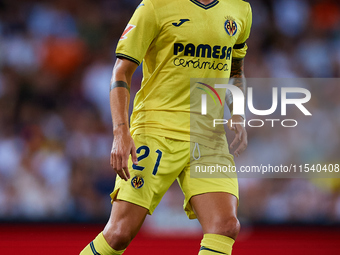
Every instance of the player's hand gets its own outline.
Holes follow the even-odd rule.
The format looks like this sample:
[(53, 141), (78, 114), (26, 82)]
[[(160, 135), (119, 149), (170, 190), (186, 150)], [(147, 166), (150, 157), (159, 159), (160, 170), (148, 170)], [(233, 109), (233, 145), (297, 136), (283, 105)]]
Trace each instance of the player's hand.
[(114, 138), (111, 152), (110, 161), (111, 166), (114, 170), (120, 177), (126, 181), (130, 178), (130, 174), (128, 168), (128, 163), (129, 155), (131, 154), (132, 161), (136, 166), (138, 163), (136, 152), (136, 148), (133, 140), (129, 132), (125, 130), (126, 131), (119, 131), (114, 133)]
[[(247, 133), (244, 126), (241, 124), (233, 124), (239, 122), (243, 123), (244, 121), (243, 117), (239, 115), (235, 115), (230, 119), (229, 120), (227, 124), (230, 130), (235, 132), (236, 134), (234, 139), (230, 145), (231, 150), (232, 149), (238, 144), (239, 144), (234, 153), (237, 158), (247, 147), (248, 142), (247, 139)], [(233, 123), (231, 127), (231, 122)]]

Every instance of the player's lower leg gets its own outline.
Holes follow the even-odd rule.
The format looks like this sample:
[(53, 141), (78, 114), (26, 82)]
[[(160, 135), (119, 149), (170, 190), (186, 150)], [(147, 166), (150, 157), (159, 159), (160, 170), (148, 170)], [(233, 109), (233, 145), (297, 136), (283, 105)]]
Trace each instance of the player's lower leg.
[(132, 203), (119, 200), (113, 202), (110, 218), (104, 229), (104, 231), (97, 236), (90, 244), (89, 243), (79, 255), (121, 255), (125, 250), (132, 240), (135, 237), (143, 223), (148, 211), (148, 210), (142, 207)]
[(231, 255), (232, 247), (240, 230), (240, 225), (236, 215), (238, 201), (235, 196), (224, 192), (215, 192), (213, 193), (206, 193), (194, 196), (191, 198), (190, 203), (205, 233), (201, 243), (201, 247), (199, 255), (215, 255), (220, 254)]

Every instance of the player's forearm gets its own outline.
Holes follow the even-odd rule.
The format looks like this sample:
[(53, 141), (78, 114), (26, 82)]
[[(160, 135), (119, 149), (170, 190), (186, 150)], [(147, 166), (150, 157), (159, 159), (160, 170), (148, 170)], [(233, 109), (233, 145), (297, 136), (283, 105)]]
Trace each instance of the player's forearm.
[(110, 103), (111, 111), (113, 126), (113, 134), (120, 134), (123, 132), (129, 132), (129, 126), (128, 113), (130, 98), (130, 88), (132, 75), (135, 69), (131, 70), (128, 65), (130, 64), (118, 59), (114, 68), (110, 86)]
[[(230, 75), (231, 83), (242, 91), (245, 97), (246, 97), (246, 81), (244, 73), (244, 59), (237, 59), (233, 58), (232, 61), (231, 73)], [(226, 95), (226, 102), (229, 108), (230, 112), (233, 112), (233, 98), (231, 93), (230, 93)]]
[[(128, 110), (130, 99), (130, 95), (128, 90), (123, 87), (114, 87), (110, 92), (110, 101), (111, 113), (113, 125), (113, 133), (127, 132), (129, 131)], [(115, 82), (113, 83), (118, 82), (120, 83), (124, 81), (112, 81)]]

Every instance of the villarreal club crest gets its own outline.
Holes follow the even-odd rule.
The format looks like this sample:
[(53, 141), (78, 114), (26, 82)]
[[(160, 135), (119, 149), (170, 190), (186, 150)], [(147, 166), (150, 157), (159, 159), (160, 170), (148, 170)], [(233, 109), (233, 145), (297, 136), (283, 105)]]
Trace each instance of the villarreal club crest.
[(132, 187), (134, 187), (136, 189), (140, 189), (144, 184), (144, 180), (142, 176), (138, 175), (136, 175), (136, 176), (132, 178), (131, 183)]
[(233, 18), (229, 16), (227, 16), (224, 25), (225, 30), (229, 36), (234, 36), (237, 32), (237, 24)]

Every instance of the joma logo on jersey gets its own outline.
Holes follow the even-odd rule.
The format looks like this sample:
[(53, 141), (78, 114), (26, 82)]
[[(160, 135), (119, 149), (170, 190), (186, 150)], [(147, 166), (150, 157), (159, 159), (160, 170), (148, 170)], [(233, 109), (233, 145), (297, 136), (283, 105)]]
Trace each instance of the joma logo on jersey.
[(177, 27), (181, 26), (182, 24), (188, 21), (191, 21), (188, 19), (180, 19), (180, 22), (176, 23), (175, 22), (171, 24)]
[(232, 48), (231, 47), (215, 45), (216, 46), (211, 46), (207, 44), (200, 44), (196, 46), (195, 45), (191, 43), (184, 45), (181, 43), (174, 43), (174, 55), (177, 55), (182, 52), (184, 53), (184, 56), (188, 56), (199, 57), (208, 58), (223, 59), (230, 60), (232, 52)]

